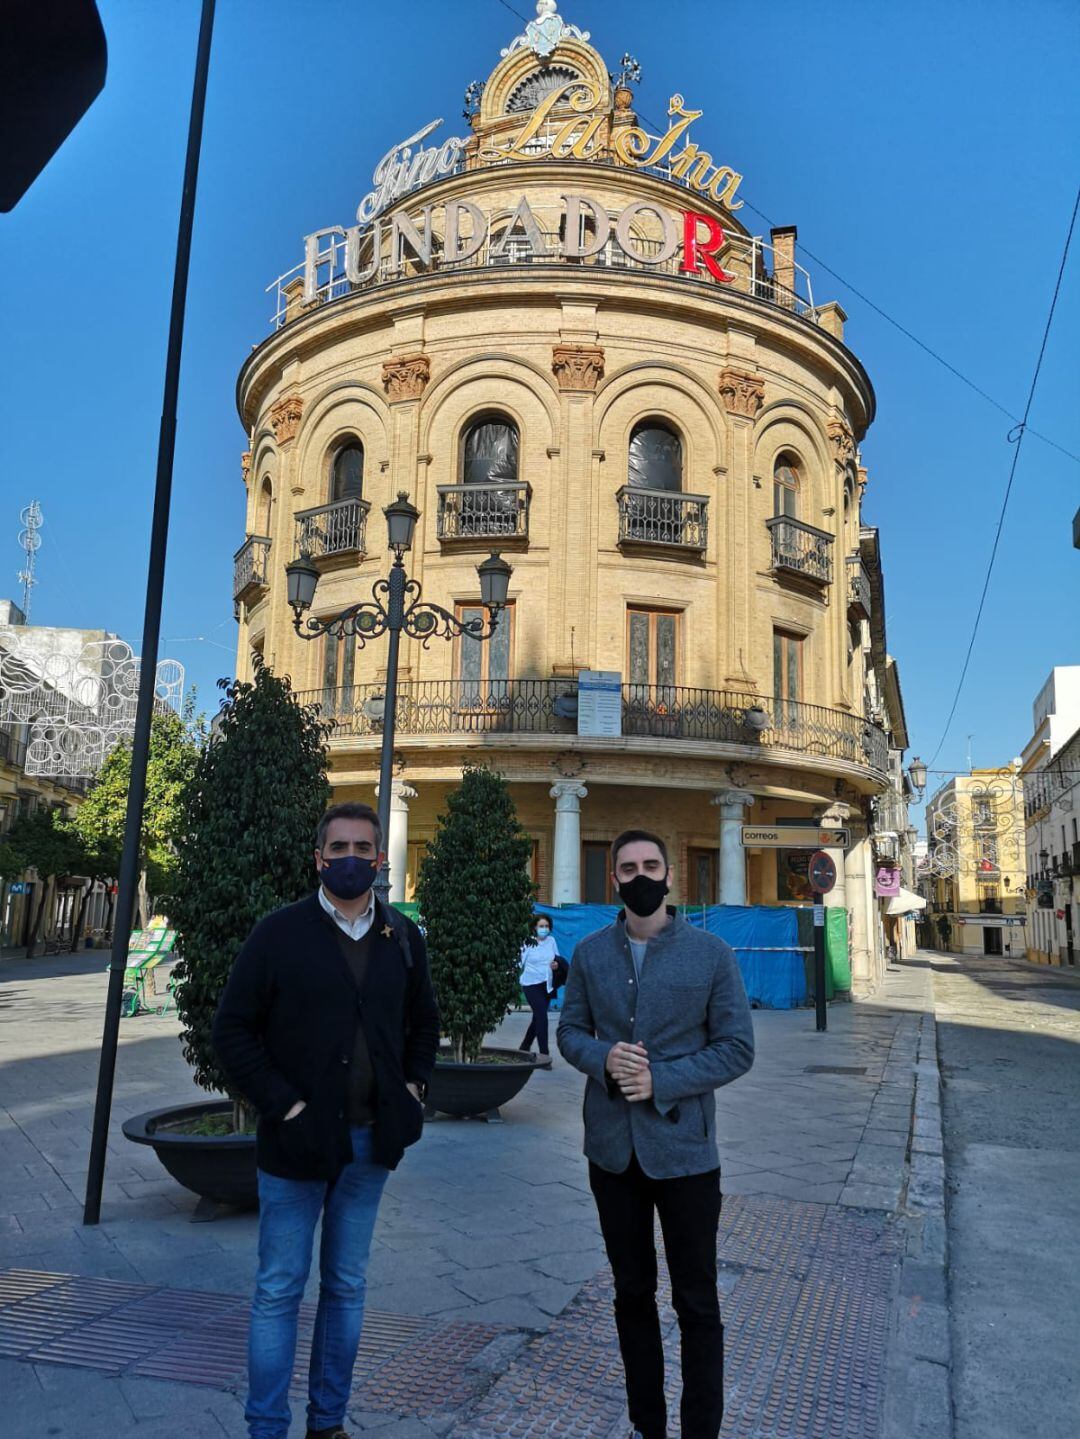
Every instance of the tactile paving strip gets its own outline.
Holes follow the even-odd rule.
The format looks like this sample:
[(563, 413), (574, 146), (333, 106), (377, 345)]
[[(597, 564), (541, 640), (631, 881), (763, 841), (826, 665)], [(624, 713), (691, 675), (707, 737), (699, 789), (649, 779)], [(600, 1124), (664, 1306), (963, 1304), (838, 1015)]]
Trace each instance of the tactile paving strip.
[[(726, 1413), (721, 1439), (876, 1439), (880, 1432), (888, 1319), (898, 1271), (900, 1237), (889, 1219), (816, 1205), (735, 1196), (725, 1200), (719, 1244), (725, 1336)], [(616, 1439), (627, 1434), (623, 1376), (611, 1313), (611, 1281), (603, 1271), (586, 1284), (549, 1334), (532, 1342), (509, 1371), (450, 1432), (454, 1439)], [(670, 1434), (677, 1434), (678, 1330), (670, 1310), (666, 1271), (661, 1263), (660, 1309), (667, 1361)]]
[[(0, 1356), (227, 1389), (242, 1387), (245, 1381), (250, 1298), (21, 1270), (0, 1271)], [(367, 1311), (356, 1372), (364, 1407), (418, 1415), (434, 1407), (457, 1408), (489, 1380), (467, 1373), (467, 1364), (503, 1330), (491, 1325), (460, 1323), (441, 1324), (433, 1319)], [(306, 1393), (315, 1305), (301, 1305), (299, 1338), (293, 1388)]]

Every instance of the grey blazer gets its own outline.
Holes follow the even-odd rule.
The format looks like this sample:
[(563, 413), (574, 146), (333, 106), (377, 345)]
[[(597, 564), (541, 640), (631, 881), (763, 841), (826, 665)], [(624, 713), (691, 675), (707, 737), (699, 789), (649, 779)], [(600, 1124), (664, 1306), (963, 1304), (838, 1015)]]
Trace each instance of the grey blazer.
[[(657, 1179), (692, 1175), (718, 1167), (714, 1091), (748, 1071), (753, 1063), (754, 1043), (751, 1013), (734, 952), (724, 941), (689, 924), (672, 909), (670, 924), (648, 943), (639, 986), (621, 914), (613, 924), (581, 941), (574, 951), (556, 1043), (565, 1059), (588, 1076), (584, 1100), (584, 1153), (601, 1168), (618, 1174), (627, 1168), (633, 1152), (645, 1173)], [(617, 1040), (641, 1042), (647, 1049), (655, 1092), (651, 1100), (629, 1103), (604, 1069), (607, 1053)]]

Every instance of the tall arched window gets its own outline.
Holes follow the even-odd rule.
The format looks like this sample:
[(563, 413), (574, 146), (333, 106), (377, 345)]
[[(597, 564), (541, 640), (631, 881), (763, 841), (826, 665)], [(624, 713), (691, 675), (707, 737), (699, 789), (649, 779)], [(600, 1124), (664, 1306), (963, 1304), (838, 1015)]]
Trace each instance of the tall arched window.
[(256, 519), (256, 534), (263, 537), (269, 538), (271, 533), (273, 494), (271, 478), (267, 475), (263, 477), (259, 492)]
[(502, 414), (488, 414), (475, 422), (465, 431), (462, 452), (461, 481), (465, 484), (494, 484), (515, 482), (518, 478), (519, 436), (517, 427), (510, 418)]
[(647, 420), (636, 425), (631, 434), (628, 459), (628, 482), (632, 487), (676, 491), (682, 490), (683, 470), (682, 441), (670, 426), (654, 420)]
[(797, 518), (798, 513), (798, 500), (800, 485), (800, 472), (798, 459), (790, 454), (781, 454), (776, 460), (774, 468), (774, 516), (779, 517)]
[(361, 499), (363, 491), (364, 453), (362, 444), (358, 441), (352, 441), (340, 449), (333, 460), (330, 493), (331, 503), (352, 499)]

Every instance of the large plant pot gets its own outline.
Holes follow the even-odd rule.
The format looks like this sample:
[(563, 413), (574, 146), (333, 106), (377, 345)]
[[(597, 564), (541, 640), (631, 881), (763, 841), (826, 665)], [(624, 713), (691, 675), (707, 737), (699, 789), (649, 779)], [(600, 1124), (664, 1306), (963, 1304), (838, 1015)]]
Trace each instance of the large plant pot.
[(125, 1137), (133, 1142), (151, 1146), (167, 1171), (179, 1184), (207, 1200), (237, 1208), (257, 1207), (258, 1197), (254, 1133), (208, 1136), (177, 1133), (166, 1127), (179, 1121), (232, 1112), (231, 1101), (206, 1101), (147, 1112), (127, 1120), (122, 1127)]
[(510, 1061), (492, 1064), (453, 1062), (440, 1058), (433, 1071), (426, 1095), (426, 1105), (429, 1111), (460, 1117), (492, 1115), (519, 1093), (537, 1067), (537, 1062), (529, 1055), (513, 1049), (485, 1048), (482, 1053)]

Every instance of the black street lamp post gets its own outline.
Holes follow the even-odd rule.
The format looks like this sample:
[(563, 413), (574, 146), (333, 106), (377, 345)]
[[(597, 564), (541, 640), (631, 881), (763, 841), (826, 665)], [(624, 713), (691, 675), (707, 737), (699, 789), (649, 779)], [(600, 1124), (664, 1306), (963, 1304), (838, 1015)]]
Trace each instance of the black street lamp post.
[[(406, 576), (404, 554), (410, 550), (419, 513), (403, 490), (395, 502), (385, 508), (390, 549), (396, 556), (388, 578), (376, 580), (372, 590), (373, 599), (349, 607), (327, 618), (310, 616), (320, 572), (305, 549), (286, 568), (288, 602), (294, 613), (294, 628), (301, 639), (312, 640), (327, 635), (354, 638), (358, 648), (387, 632), (389, 636), (382, 728), (378, 809), (385, 846), (388, 842), (393, 768), (400, 639), (402, 632), (421, 641), (425, 648), (435, 636), (449, 639), (465, 636), (481, 642), (492, 638), (502, 609), (506, 606), (512, 567), (495, 552), (477, 567), (483, 606), (488, 617), (463, 620), (438, 605), (423, 601), (420, 583)], [(389, 871), (384, 867), (375, 886), (384, 902), (389, 898)]]

